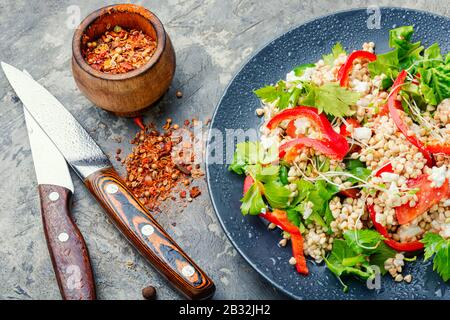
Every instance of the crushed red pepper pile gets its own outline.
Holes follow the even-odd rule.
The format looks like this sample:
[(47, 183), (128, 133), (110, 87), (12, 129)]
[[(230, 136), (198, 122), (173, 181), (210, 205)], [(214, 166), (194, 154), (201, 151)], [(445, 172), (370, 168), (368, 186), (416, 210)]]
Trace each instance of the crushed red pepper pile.
[(87, 63), (93, 68), (104, 73), (119, 74), (128, 72), (136, 69), (142, 66), (150, 60), (156, 50), (157, 44), (155, 39), (139, 30), (127, 30), (119, 26), (115, 26), (112, 31), (107, 31), (93, 42), (85, 34), (82, 41), (87, 44), (83, 51), (83, 55)]
[[(178, 133), (179, 126), (176, 124), (172, 125), (172, 119), (167, 119), (162, 132), (157, 131), (153, 124), (146, 126), (143, 123), (141, 118), (136, 118), (135, 122), (141, 129), (131, 141), (131, 144), (135, 145), (132, 152), (123, 161), (120, 157), (121, 150), (117, 149), (116, 156), (116, 160), (121, 161), (126, 167), (127, 175), (125, 179), (125, 183), (140, 201), (150, 210), (158, 210), (158, 206), (164, 201), (169, 198), (176, 201), (176, 197), (173, 195), (177, 189), (180, 200), (186, 200), (190, 202), (201, 194), (201, 190), (196, 186), (190, 186), (193, 179), (203, 176), (203, 172), (198, 164), (194, 164), (194, 155), (189, 152), (192, 147), (191, 141), (183, 141), (183, 136)], [(183, 129), (189, 129), (190, 122), (186, 119)], [(193, 137), (189, 130), (184, 130), (191, 134), (186, 140), (192, 139)], [(184, 152), (188, 155), (188, 159), (182, 156)]]

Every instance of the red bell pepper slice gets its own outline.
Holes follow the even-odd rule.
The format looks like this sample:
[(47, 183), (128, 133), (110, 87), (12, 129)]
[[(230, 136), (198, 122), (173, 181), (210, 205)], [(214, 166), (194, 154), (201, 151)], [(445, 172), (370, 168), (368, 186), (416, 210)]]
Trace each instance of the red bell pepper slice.
[(388, 163), (382, 167), (376, 172), (375, 177), (380, 177), (382, 173), (386, 172), (393, 173), (393, 168), (391, 164), (392, 163)]
[[(409, 129), (402, 119), (400, 111), (401, 107), (400, 102), (396, 98), (401, 88), (401, 85), (404, 84), (405, 80), (407, 76), (407, 73), (404, 69), (399, 75), (395, 81), (393, 85), (393, 89), (388, 100), (388, 104), (389, 112), (395, 123), (400, 131), (404, 134), (408, 141), (417, 147), (421, 152), (427, 160), (427, 164), (432, 167), (433, 163), (433, 159), (430, 153), (437, 153), (450, 154), (450, 144), (448, 143), (441, 144), (437, 143), (432, 143), (425, 146), (423, 142), (418, 139), (415, 135), (408, 135), (407, 133)], [(417, 74), (415, 78), (420, 79), (420, 74)]]
[(299, 232), (298, 234), (294, 233), (292, 234), (291, 235), (291, 240), (293, 256), (296, 260), (296, 270), (300, 273), (306, 275), (310, 274), (309, 273), (309, 272), (304, 254), (303, 247), (303, 238), (301, 234)]
[(284, 231), (288, 232), (291, 237), (292, 248), (293, 254), (296, 260), (296, 268), (299, 273), (306, 275), (309, 273), (306, 263), (306, 259), (304, 255), (303, 246), (303, 239), (301, 234), (299, 228), (290, 222), (285, 211), (276, 209), (271, 212), (267, 212), (263, 214), (260, 214), (260, 216), (272, 223), (276, 224), (278, 226)]
[(449, 143), (441, 144), (429, 143), (431, 144), (427, 144), (426, 149), (427, 150), (432, 153), (440, 153), (449, 155), (450, 153), (450, 145)]
[(359, 192), (359, 190), (355, 188), (350, 188), (352, 189), (346, 189), (339, 191), (339, 194), (344, 195), (342, 196), (352, 198), (354, 199), (358, 198)]
[(288, 124), (288, 125), (286, 129), (286, 134), (291, 137), (294, 138), (302, 135), (300, 135), (296, 133), (297, 127), (295, 125), (295, 120), (291, 120)]
[(348, 118), (344, 120), (347, 122), (345, 123), (343, 123), (340, 127), (340, 134), (343, 136), (347, 137), (351, 137), (352, 135), (351, 133), (347, 131), (347, 124), (353, 126), (353, 128), (357, 128), (361, 126), (357, 119), (353, 118)]
[(387, 104), (385, 104), (381, 106), (377, 114), (377, 115), (381, 116), (390, 114), (389, 113), (389, 109)]
[[(286, 212), (281, 210), (276, 209), (271, 212), (267, 212), (263, 214), (260, 214), (260, 216), (272, 223), (278, 225), (283, 231), (290, 232), (293, 255), (296, 260), (296, 268), (299, 273), (306, 275), (309, 273), (306, 262), (303, 249), (303, 238), (298, 227), (291, 223), (288, 218)], [(253, 178), (247, 175), (244, 181), (243, 194), (245, 195), (250, 188), (254, 182)]]
[(244, 181), (243, 192), (243, 194), (244, 196), (253, 184), (254, 182), (253, 178), (250, 175), (246, 176), (246, 177)]
[(270, 222), (275, 224), (280, 227), (283, 231), (289, 232), (290, 234), (297, 233), (299, 234), (300, 232), (299, 228), (290, 222), (285, 211), (276, 209), (275, 209), (271, 212), (267, 212), (259, 215), (264, 218)]
[(388, 106), (389, 112), (394, 122), (398, 128), (403, 134), (410, 143), (417, 147), (424, 156), (429, 166), (433, 166), (433, 159), (429, 151), (425, 147), (423, 143), (414, 135), (408, 135), (409, 129), (401, 117), (400, 112), (398, 108), (398, 103), (397, 96), (401, 88), (404, 83), (407, 76), (407, 73), (404, 69), (398, 76), (393, 85), (392, 90), (388, 99)]
[(418, 241), (415, 241), (404, 243), (393, 240), (390, 236), (386, 228), (382, 225), (376, 221), (376, 214), (373, 203), (372, 205), (367, 205), (368, 210), (373, 224), (376, 230), (385, 238), (384, 242), (390, 247), (397, 251), (401, 252), (403, 251), (408, 252), (421, 250), (424, 246), (422, 242)]
[[(295, 139), (286, 143), (279, 148), (280, 158), (284, 157), (288, 149), (296, 147), (296, 151), (301, 147), (306, 146), (311, 147), (334, 159), (341, 159), (347, 154), (349, 147), (347, 140), (341, 135), (335, 132), (333, 128), (324, 113), (319, 114), (317, 109), (312, 107), (299, 106), (294, 108), (284, 110), (271, 119), (267, 125), (267, 128), (272, 129), (276, 128), (282, 121), (291, 120), (287, 128), (287, 134)], [(296, 134), (295, 119), (300, 118), (307, 118), (311, 123), (322, 135), (321, 140), (317, 139), (307, 138)]]
[[(437, 188), (432, 187), (428, 179), (428, 175), (423, 174), (418, 177), (407, 181), (407, 186), (412, 189), (420, 189), (416, 194), (418, 198), (416, 206), (410, 207), (408, 203), (395, 208), (396, 212), (396, 217), (399, 224), (402, 225), (410, 222), (446, 197), (447, 197), (450, 191), (450, 189), (447, 179), (441, 187)], [(388, 164), (379, 169), (375, 175), (377, 178), (384, 172), (393, 172), (392, 164), (388, 163)]]
[(300, 118), (304, 118), (308, 119), (311, 123), (317, 130), (329, 138), (329, 136), (333, 137), (337, 134), (334, 130), (324, 113), (319, 114), (317, 108), (304, 106), (297, 106), (297, 107), (286, 109), (279, 113), (270, 120), (267, 125), (267, 128), (271, 130), (275, 129), (282, 121), (289, 120), (294, 120)]
[[(329, 145), (334, 149), (342, 149), (342, 151), (347, 150), (346, 154), (348, 153), (348, 149), (349, 147), (348, 143), (342, 134), (337, 134), (333, 129), (333, 133), (331, 135), (331, 139), (330, 136), (325, 136), (323, 140), (318, 140), (325, 142), (325, 144)], [(303, 137), (303, 135), (295, 133), (297, 129), (295, 125), (295, 120), (291, 120), (288, 125), (286, 130), (286, 134), (291, 137), (294, 138), (298, 138)], [(332, 143), (328, 143), (329, 140)], [(334, 152), (337, 153), (341, 153), (339, 152)], [(316, 140), (318, 139), (313, 139)]]
[[(376, 214), (373, 203), (372, 205), (367, 204), (368, 211), (373, 224), (375, 228), (385, 239), (385, 243), (392, 248), (398, 251), (416, 251), (424, 248), (423, 244), (419, 241), (415, 241), (406, 243), (403, 243), (393, 240), (390, 236), (386, 228), (382, 225), (376, 221)], [(388, 164), (384, 166), (377, 171), (375, 175), (376, 177), (380, 177), (383, 172), (393, 172), (392, 164), (388, 163)]]
[(299, 137), (285, 143), (279, 147), (279, 158), (284, 158), (288, 161), (292, 161), (298, 153), (298, 150), (305, 146), (310, 147), (333, 159), (340, 160), (344, 158), (347, 153), (349, 149), (348, 144), (345, 140), (347, 146), (341, 147), (343, 146), (337, 147), (336, 145), (332, 145), (331, 142), (325, 141), (309, 138), (303, 137)]
[(402, 225), (410, 222), (425, 212), (443, 199), (447, 197), (449, 192), (449, 184), (447, 180), (446, 180), (441, 187), (437, 188), (432, 187), (430, 182), (428, 179), (428, 175), (424, 174), (415, 179), (411, 179), (407, 181), (407, 186), (410, 188), (416, 188), (420, 190), (416, 194), (418, 198), (417, 204), (413, 207), (410, 207), (408, 203), (405, 204), (396, 208), (396, 215), (398, 223)]
[(355, 51), (350, 54), (347, 60), (341, 67), (338, 72), (338, 80), (340, 83), (341, 87), (348, 87), (350, 74), (353, 68), (353, 62), (357, 59), (365, 59), (371, 61), (375, 61), (378, 57), (374, 54), (366, 51), (360, 50), (359, 51)]

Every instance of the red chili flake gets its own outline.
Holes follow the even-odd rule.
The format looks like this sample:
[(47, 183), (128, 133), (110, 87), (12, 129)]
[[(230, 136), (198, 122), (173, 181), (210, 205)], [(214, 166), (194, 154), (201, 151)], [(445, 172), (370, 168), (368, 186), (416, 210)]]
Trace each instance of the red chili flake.
[(200, 189), (196, 186), (194, 186), (190, 191), (190, 196), (191, 198), (195, 198), (199, 196), (201, 193)]
[(96, 39), (90, 39), (85, 33), (81, 39), (84, 46), (82, 53), (87, 63), (93, 68), (104, 73), (119, 74), (128, 72), (136, 69), (142, 66), (148, 62), (156, 51), (157, 43), (151, 36), (137, 30), (128, 30), (116, 25), (112, 31), (107, 31), (102, 35)]
[(191, 173), (191, 172), (188, 168), (183, 165), (179, 164), (175, 164), (178, 170), (182, 172), (187, 175), (190, 175)]
[(145, 130), (145, 127), (143, 123), (143, 118), (141, 117), (137, 117), (133, 118), (133, 120), (137, 126), (138, 126), (142, 129), (140, 130)]
[(181, 199), (182, 198), (186, 198), (186, 193), (187, 195), (186, 191), (181, 191), (180, 194)]

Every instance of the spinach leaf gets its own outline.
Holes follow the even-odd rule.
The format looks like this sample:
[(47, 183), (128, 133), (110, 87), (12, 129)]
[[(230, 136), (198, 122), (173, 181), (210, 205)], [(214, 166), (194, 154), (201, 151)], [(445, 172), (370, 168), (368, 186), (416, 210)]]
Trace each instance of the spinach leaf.
[(387, 271), (384, 266), (385, 265), (385, 261), (390, 258), (394, 258), (397, 252), (388, 246), (383, 242), (380, 242), (378, 246), (377, 250), (370, 255), (369, 260), (370, 265), (377, 265), (380, 269), (380, 270), (383, 275), (387, 273)]
[(447, 98), (450, 98), (450, 64), (445, 65), (441, 63), (441, 65), (431, 68), (426, 69), (426, 68), (419, 69), (422, 76), (420, 80), (420, 88), (422, 92), (427, 103), (434, 105), (438, 105), (441, 101)]
[(362, 180), (367, 181), (372, 172), (368, 169), (366, 168), (365, 164), (358, 159), (350, 159), (345, 161), (346, 169), (346, 171), (355, 176), (356, 178), (350, 177), (345, 181), (349, 181), (353, 184), (362, 182), (355, 178), (361, 179)]
[(375, 275), (375, 271), (370, 266), (364, 255), (359, 254), (353, 251), (351, 247), (347, 243), (347, 242), (341, 239), (336, 239), (333, 243), (333, 247), (331, 253), (325, 259), (326, 264), (330, 271), (336, 275), (343, 286), (345, 291), (348, 291), (348, 286), (342, 281), (341, 276), (348, 275), (354, 275), (365, 280)]
[(398, 49), (398, 58), (401, 69), (407, 69), (417, 61), (422, 59), (421, 54), (424, 48), (420, 41), (413, 43), (411, 41), (412, 36), (414, 32), (413, 26), (404, 26), (390, 30), (390, 34), (389, 43), (390, 47)]
[[(362, 180), (367, 181), (372, 172), (368, 169), (364, 167), (357, 167), (347, 171), (350, 173), (354, 176)], [(346, 180), (353, 183), (360, 183), (362, 182), (352, 177), (351, 177)]]
[(384, 239), (382, 235), (376, 231), (368, 229), (364, 229), (360, 230), (347, 230), (344, 234), (344, 238), (350, 248), (355, 252), (359, 254), (363, 253), (369, 255), (377, 251), (378, 247), (383, 240)]
[(278, 182), (270, 181), (264, 185), (264, 195), (269, 204), (273, 208), (283, 209), (287, 207), (289, 202), (289, 198), (291, 191), (285, 186)]
[(295, 209), (291, 208), (286, 210), (287, 214), (287, 216), (290, 222), (297, 226), (299, 226), (301, 225), (301, 221), (300, 212), (294, 208)]
[(400, 66), (398, 56), (398, 48), (389, 52), (377, 55), (377, 60), (369, 63), (368, 66), (369, 71), (372, 77), (378, 75), (384, 74), (388, 77), (383, 80), (382, 84), (382, 88), (386, 89), (392, 85), (394, 80), (398, 75)]
[(256, 181), (250, 188), (241, 200), (242, 203), (240, 208), (243, 215), (247, 215), (248, 214), (252, 215), (256, 215), (260, 214), (262, 210), (266, 208), (265, 204), (262, 197), (262, 191), (263, 187), (260, 182)]
[(375, 230), (365, 229), (360, 230), (349, 230), (344, 233), (344, 238), (348, 246), (352, 248), (353, 251), (359, 254), (363, 254), (369, 257), (369, 261), (370, 265), (376, 265), (379, 267), (382, 274), (386, 273), (384, 266), (385, 262), (387, 259), (395, 257), (396, 251), (391, 248), (384, 243), (384, 237)]
[(424, 58), (421, 64), (422, 67), (427, 68), (435, 67), (440, 65), (444, 62), (439, 45), (440, 44), (434, 43), (424, 51)]
[(347, 159), (343, 161), (347, 170), (352, 170), (359, 167), (366, 167), (364, 163), (361, 160), (357, 159)]
[(292, 205), (295, 206), (301, 202), (305, 201), (305, 200), (308, 196), (310, 191), (314, 189), (314, 185), (310, 182), (306, 180), (302, 179), (298, 180), (296, 180), (295, 183), (297, 186), (297, 190), (298, 194), (297, 195), (292, 202)]

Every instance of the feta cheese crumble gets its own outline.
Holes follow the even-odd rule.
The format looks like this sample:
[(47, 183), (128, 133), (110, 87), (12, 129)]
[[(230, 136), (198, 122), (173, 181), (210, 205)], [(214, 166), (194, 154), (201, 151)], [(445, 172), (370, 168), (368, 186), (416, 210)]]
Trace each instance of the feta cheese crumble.
[(440, 166), (442, 167), (434, 167), (431, 169), (430, 180), (434, 183), (437, 188), (439, 188), (443, 185), (446, 180), (447, 170), (445, 166)]
[(393, 182), (398, 180), (399, 179), (399, 175), (394, 173), (387, 172), (383, 172), (382, 174), (381, 172), (381, 177), (383, 182)]
[(353, 90), (359, 92), (364, 93), (369, 91), (370, 89), (369, 83), (361, 81), (357, 80), (359, 79), (354, 79), (352, 83), (353, 85)]
[(362, 127), (358, 127), (360, 128), (355, 128), (353, 133), (353, 137), (358, 140), (364, 140), (368, 141), (371, 137), (372, 135), (372, 131), (370, 128)]

